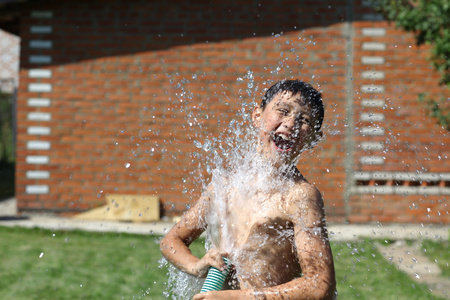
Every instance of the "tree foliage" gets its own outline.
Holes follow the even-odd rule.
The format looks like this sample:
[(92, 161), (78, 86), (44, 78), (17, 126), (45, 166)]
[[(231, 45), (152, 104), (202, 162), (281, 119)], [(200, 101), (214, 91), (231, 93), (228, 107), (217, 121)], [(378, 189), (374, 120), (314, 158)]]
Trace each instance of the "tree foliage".
[(9, 163), (14, 162), (14, 149), (13, 140), (12, 117), (12, 112), (11, 95), (0, 92), (0, 163)]
[[(441, 75), (440, 84), (446, 85), (450, 90), (450, 0), (372, 0), (373, 7), (382, 14), (388, 20), (395, 21), (396, 26), (414, 34), (418, 45), (426, 44), (431, 45), (431, 60), (434, 67)], [(427, 104), (429, 112), (431, 116), (437, 118), (439, 123), (450, 131), (450, 99), (442, 98), (438, 101), (420, 94), (419, 99)]]

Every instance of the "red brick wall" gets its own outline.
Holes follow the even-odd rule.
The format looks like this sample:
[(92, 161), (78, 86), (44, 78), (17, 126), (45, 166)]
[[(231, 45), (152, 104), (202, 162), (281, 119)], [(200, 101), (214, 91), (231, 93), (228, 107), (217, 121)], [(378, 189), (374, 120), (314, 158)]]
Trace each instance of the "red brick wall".
[[(447, 200), (449, 193), (449, 132), (437, 125), (436, 121), (427, 116), (426, 106), (417, 100), (420, 93), (437, 98), (450, 96), (447, 88), (438, 84), (440, 76), (433, 69), (428, 59), (430, 48), (425, 46), (418, 48), (415, 44), (414, 36), (397, 29), (393, 25), (383, 21), (372, 22), (368, 21), (358, 21), (353, 23), (354, 33), (353, 45), (354, 53), (353, 65), (354, 83), (354, 124), (355, 128), (353, 166), (355, 170), (365, 174), (355, 176), (354, 181), (359, 191), (368, 187), (378, 192), (372, 193), (354, 194), (349, 197), (349, 222), (355, 222), (444, 223), (449, 223)], [(381, 157), (383, 164), (362, 164), (362, 157)], [(380, 64), (363, 64), (363, 57), (380, 57), (385, 60)], [(379, 142), (384, 146), (380, 149), (362, 149), (363, 142)], [(362, 132), (366, 127), (385, 130), (383, 135), (372, 135)], [(369, 34), (362, 32), (368, 28), (385, 29), (385, 35)], [(384, 77), (370, 76), (362, 76), (367, 71), (378, 71), (384, 73)], [(383, 101), (383, 107), (367, 106), (367, 101)], [(367, 120), (368, 115), (383, 116), (383, 120)], [(385, 45), (384, 51), (377, 48), (373, 43), (381, 43)], [(371, 178), (364, 176), (371, 174)]]
[[(426, 59), (427, 49), (416, 49), (411, 36), (397, 31), (384, 22), (364, 22), (363, 17), (372, 12), (358, 3), (349, 8), (346, 1), (327, 1), (326, 5), (315, 1), (219, 2), (213, 5), (202, 2), (118, 1), (43, 1), (24, 4), (21, 21), (21, 80), (18, 103), (17, 185), (16, 195), (20, 212), (45, 211), (68, 214), (84, 211), (104, 203), (104, 196), (109, 193), (150, 194), (160, 196), (164, 215), (180, 215), (198, 196), (202, 189), (200, 177), (207, 177), (204, 167), (204, 153), (194, 145), (194, 141), (212, 140), (221, 134), (244, 102), (258, 101), (264, 89), (275, 81), (286, 78), (299, 78), (311, 83), (323, 92), (326, 105), (325, 138), (311, 153), (306, 153), (299, 166), (308, 179), (323, 191), (329, 221), (379, 221), (388, 222), (421, 221), (407, 217), (415, 212), (404, 207), (418, 197), (350, 195), (353, 171), (372, 171), (444, 172), (450, 168), (444, 159), (448, 135), (426, 117), (415, 96), (424, 87), (433, 92), (446, 92), (435, 85), (437, 75), (432, 72)], [(382, 155), (386, 157), (384, 165), (359, 165), (359, 158), (368, 154), (358, 148), (360, 141), (368, 139), (357, 133), (362, 124), (357, 117), (362, 111), (360, 87), (367, 82), (358, 75), (368, 66), (359, 64), (362, 56), (369, 54), (359, 48), (364, 39), (360, 32), (363, 27), (385, 27), (388, 33), (380, 40), (388, 45), (382, 54), (387, 62), (381, 66), (387, 72), (383, 80), (385, 92), (375, 96), (386, 99), (384, 126), (387, 134), (369, 139), (390, 140)], [(376, 213), (388, 207), (380, 199), (406, 202), (389, 218)], [(433, 215), (433, 222), (449, 222), (445, 206), (440, 216)], [(248, 71), (255, 77), (251, 95), (247, 94)], [(445, 203), (445, 197), (437, 195), (430, 198)]]

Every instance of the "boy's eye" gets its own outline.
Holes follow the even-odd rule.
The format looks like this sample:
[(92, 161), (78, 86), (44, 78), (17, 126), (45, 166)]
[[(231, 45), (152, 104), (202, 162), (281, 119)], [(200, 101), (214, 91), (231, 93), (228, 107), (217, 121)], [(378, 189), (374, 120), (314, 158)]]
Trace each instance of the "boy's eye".
[(288, 110), (284, 109), (278, 109), (278, 111), (281, 115), (285, 116), (288, 115), (289, 111), (288, 113)]
[(310, 124), (310, 120), (307, 118), (303, 117), (299, 117), (298, 120), (300, 123), (305, 124)]

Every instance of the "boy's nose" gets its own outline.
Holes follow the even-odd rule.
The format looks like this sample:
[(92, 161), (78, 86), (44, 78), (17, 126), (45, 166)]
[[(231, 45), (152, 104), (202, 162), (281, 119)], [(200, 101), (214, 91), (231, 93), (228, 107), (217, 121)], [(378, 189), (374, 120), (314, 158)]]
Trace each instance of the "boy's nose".
[(288, 129), (292, 130), (295, 129), (296, 125), (296, 118), (292, 116), (290, 117), (286, 117), (283, 121), (283, 126), (287, 128)]

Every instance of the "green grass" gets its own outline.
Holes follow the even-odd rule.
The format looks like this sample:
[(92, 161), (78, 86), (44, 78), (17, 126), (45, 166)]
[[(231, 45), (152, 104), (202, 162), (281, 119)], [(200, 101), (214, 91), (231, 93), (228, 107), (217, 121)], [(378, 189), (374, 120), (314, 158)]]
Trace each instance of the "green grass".
[[(110, 233), (92, 233), (77, 231), (66, 232), (32, 229), (0, 227), (0, 299), (165, 299), (163, 293), (167, 280), (167, 269), (161, 268), (159, 261), (161, 256), (157, 242), (160, 237), (152, 236)], [(339, 299), (433, 299), (425, 286), (419, 285), (382, 258), (370, 241), (366, 240), (354, 244), (334, 243), (332, 245), (336, 265)], [(194, 254), (200, 255), (204, 248), (201, 241), (192, 246)]]
[(438, 264), (442, 272), (442, 276), (450, 278), (450, 244), (448, 240), (439, 242), (428, 240), (424, 240), (421, 244), (421, 246), (423, 253)]
[(386, 261), (376, 249), (375, 245), (376, 241), (366, 240), (355, 243), (333, 243), (332, 246), (336, 269), (336, 277), (340, 299), (368, 299), (399, 300), (403, 299), (407, 300), (416, 299), (442, 299), (437, 297), (432, 296), (427, 287), (414, 281), (406, 274), (398, 270), (396, 266)]
[(166, 280), (166, 270), (159, 268), (160, 255), (157, 237), (137, 235), (106, 233), (90, 233), (78, 231), (63, 232), (36, 229), (10, 228), (0, 227), (0, 299), (127, 299), (138, 298), (147, 291), (151, 294), (151, 299), (164, 299), (162, 294)]

